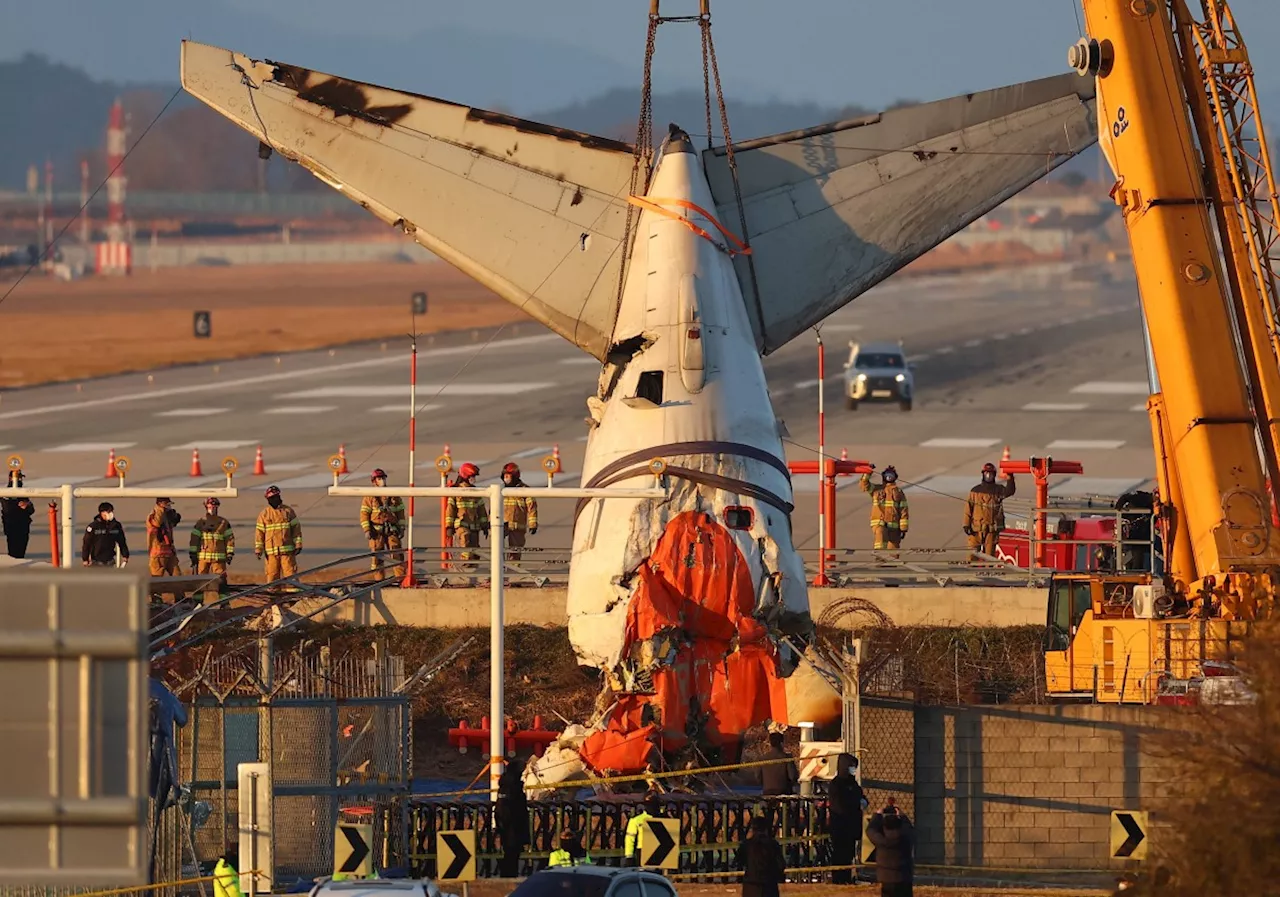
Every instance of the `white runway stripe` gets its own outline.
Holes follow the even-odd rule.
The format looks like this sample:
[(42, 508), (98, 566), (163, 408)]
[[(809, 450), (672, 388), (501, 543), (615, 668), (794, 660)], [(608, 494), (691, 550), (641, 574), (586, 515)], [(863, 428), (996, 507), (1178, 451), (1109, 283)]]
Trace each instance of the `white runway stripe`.
[(1130, 410), (1136, 412), (1147, 412), (1148, 410), (1146, 404), (1142, 403), (1143, 404), (1137, 404), (1130, 407)]
[[(545, 382), (512, 381), (495, 383), (418, 384), (417, 393), (420, 397), (442, 396), (498, 396), (513, 395), (553, 388), (557, 384)], [(401, 396), (407, 399), (410, 392), (409, 384), (389, 385), (375, 386), (346, 385), (323, 387), (283, 394), (282, 398), (391, 398)]]
[(904, 491), (912, 491), (914, 496), (928, 496), (938, 492), (943, 496), (952, 496), (965, 497), (974, 486), (982, 480), (976, 472), (973, 476), (942, 475), (927, 478), (915, 484), (908, 483), (903, 485)]
[(584, 365), (582, 366), (593, 365), (598, 367), (602, 365), (599, 360), (591, 356), (584, 355), (584, 356), (561, 359), (557, 364), (566, 365)]
[[(387, 413), (398, 412), (404, 414), (407, 418), (409, 413), (407, 403), (402, 404), (388, 405), (377, 406), (368, 410), (377, 413)], [(445, 406), (439, 404), (429, 404), (418, 407), (416, 414), (422, 414), (423, 412), (436, 410)]]
[(1138, 381), (1091, 381), (1078, 385), (1071, 389), (1071, 393), (1084, 394), (1117, 395), (1149, 395), (1149, 387), (1146, 382)]
[(520, 459), (529, 457), (550, 455), (554, 448), (551, 447), (535, 447), (510, 454), (508, 457), (514, 459)]
[(1062, 440), (1056, 440), (1048, 444), (1047, 449), (1080, 450), (1108, 450), (1117, 449), (1126, 444), (1121, 440), (1077, 440), (1066, 439)]
[(70, 443), (45, 450), (49, 452), (108, 452), (113, 448), (117, 451), (134, 447), (138, 444), (134, 442), (122, 442), (118, 443)]
[(959, 438), (937, 437), (920, 443), (920, 447), (943, 448), (985, 448), (999, 444), (999, 439), (979, 438)]
[(224, 413), (231, 409), (226, 408), (180, 408), (157, 413), (153, 416), (166, 417), (200, 417)]
[[(65, 476), (49, 476), (24, 479), (24, 485), (30, 488), (36, 489), (57, 488), (65, 484), (75, 485), (93, 482), (101, 479), (104, 484), (111, 485), (104, 478), (82, 475), (67, 475)], [(86, 498), (81, 501), (88, 501)]]
[(1089, 406), (1084, 403), (1051, 403), (1031, 402), (1022, 406), (1022, 410), (1029, 411), (1052, 412), (1075, 411), (1085, 410)]
[(187, 451), (200, 450), (218, 451), (235, 449), (247, 446), (254, 446), (261, 444), (259, 440), (254, 439), (250, 440), (217, 440), (195, 441), (180, 445), (169, 446), (164, 450), (171, 451), (183, 450)]
[(1149, 482), (1149, 478), (1141, 477), (1113, 477), (1109, 478), (1099, 477), (1075, 476), (1050, 485), (1050, 495), (1062, 497), (1096, 495), (1117, 496)]
[(337, 406), (316, 406), (295, 405), (291, 406), (281, 406), (269, 409), (264, 409), (261, 413), (268, 414), (297, 415), (302, 415), (319, 414), (334, 411)]

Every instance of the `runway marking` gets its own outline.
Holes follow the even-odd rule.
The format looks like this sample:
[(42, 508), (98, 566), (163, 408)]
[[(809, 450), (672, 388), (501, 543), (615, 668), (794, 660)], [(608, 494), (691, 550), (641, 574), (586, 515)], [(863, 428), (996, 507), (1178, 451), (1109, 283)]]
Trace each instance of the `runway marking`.
[[(82, 401), (45, 406), (0, 413), (0, 420), (9, 419), (118, 404), (133, 401), (232, 389), (242, 386), (309, 378), (346, 371), (403, 364), (403, 359), (398, 356), (335, 364), (218, 382), (209, 382)], [(556, 333), (497, 341), (490, 344), (490, 349), (534, 344), (561, 340)], [(477, 353), (478, 346), (466, 345), (419, 351), (419, 359), (431, 359), (456, 355)]]
[(949, 346), (943, 347), (936, 350), (936, 354), (941, 355), (950, 354), (955, 351), (954, 347)]
[(1008, 333), (998, 333), (990, 337), (994, 340), (1004, 340), (1008, 338)]
[(113, 449), (119, 450), (131, 448), (136, 446), (137, 442), (121, 442), (117, 443), (70, 443), (46, 449), (47, 452), (107, 452)]
[(945, 448), (986, 448), (998, 444), (1000, 439), (974, 438), (954, 438), (938, 437), (920, 443), (920, 447)]
[(1070, 392), (1080, 394), (1123, 395), (1149, 395), (1149, 387), (1146, 382), (1138, 381), (1089, 381), (1072, 388)]
[(600, 367), (602, 363), (597, 359), (591, 356), (584, 356), (582, 357), (577, 357), (561, 359), (557, 364), (566, 365), (592, 365)]
[(1148, 411), (1146, 403), (1132, 405), (1129, 410), (1136, 412), (1146, 412)]
[(846, 332), (854, 332), (862, 330), (865, 325), (853, 323), (832, 323), (819, 326), (821, 331), (833, 333)]
[(1017, 335), (1021, 336), (1030, 334), (1032, 332), (1032, 328), (1028, 327), (1023, 327), (1017, 331)]
[(928, 353), (916, 355), (906, 357), (908, 363), (919, 363), (927, 360), (931, 357)]
[(265, 409), (260, 413), (267, 414), (300, 415), (318, 414), (336, 410), (337, 406), (306, 406), (297, 405), (293, 406), (281, 406), (269, 409)]
[(94, 476), (78, 475), (69, 475), (67, 476), (50, 476), (24, 479), (24, 485), (29, 488), (38, 489), (57, 488), (65, 484), (77, 485), (94, 481), (102, 478)]
[(223, 413), (231, 410), (227, 408), (179, 408), (167, 411), (154, 413), (154, 416), (165, 417), (200, 417)]
[(963, 347), (968, 348), (976, 347), (982, 344), (983, 340), (981, 339), (975, 339), (967, 341), (963, 345)]
[(1111, 478), (1074, 476), (1051, 485), (1049, 492), (1055, 496), (1076, 496), (1099, 495), (1117, 496), (1150, 482), (1148, 477), (1109, 477)]
[[(419, 384), (417, 390), (419, 395), (438, 396), (499, 396), (514, 395), (553, 388), (557, 384), (545, 382), (510, 381), (509, 382), (487, 383)], [(363, 398), (409, 396), (410, 388), (408, 384), (388, 384), (373, 386), (349, 385), (322, 387), (284, 394), (281, 398)]]
[(1086, 409), (1090, 406), (1084, 403), (1051, 403), (1031, 402), (1022, 406), (1022, 410), (1029, 411), (1053, 412), (1076, 411), (1081, 411)]
[(540, 455), (549, 455), (553, 449), (552, 447), (537, 447), (535, 448), (527, 449), (507, 455), (512, 459), (518, 459)]
[[(402, 413), (408, 416), (407, 404), (397, 404), (395, 405), (383, 405), (368, 409), (372, 412), (377, 413), (384, 413), (397, 412)], [(419, 407), (416, 412), (417, 415), (427, 411), (437, 410), (445, 406), (438, 404), (428, 404)]]
[(176, 451), (183, 450), (188, 451), (202, 449), (213, 451), (231, 450), (247, 446), (260, 444), (260, 440), (220, 440), (195, 441), (180, 445), (167, 446), (165, 451)]
[(1120, 448), (1126, 443), (1122, 440), (1076, 440), (1066, 439), (1052, 441), (1046, 448), (1051, 449), (1078, 450), (1111, 450)]
[[(275, 483), (281, 490), (292, 489), (313, 489), (331, 486), (333, 482), (333, 473), (316, 473), (282, 480)], [(345, 482), (340, 478), (339, 485), (357, 485), (358, 481)]]
[(914, 491), (922, 497), (964, 497), (980, 480), (980, 476), (976, 472), (973, 476), (953, 475), (944, 475), (928, 477), (917, 483), (908, 483), (903, 486), (904, 491)]

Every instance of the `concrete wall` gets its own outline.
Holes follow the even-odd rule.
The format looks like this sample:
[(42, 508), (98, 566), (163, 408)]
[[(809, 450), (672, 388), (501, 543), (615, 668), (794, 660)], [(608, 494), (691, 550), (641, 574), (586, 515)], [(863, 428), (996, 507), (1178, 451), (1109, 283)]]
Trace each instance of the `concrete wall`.
[[(1101, 706), (1094, 705), (917, 707), (907, 703), (867, 698), (863, 712), (864, 778), (874, 810), (882, 807), (889, 796), (910, 813), (917, 826), (917, 861), (922, 864), (1060, 869), (1121, 866), (1109, 860), (1110, 813), (1114, 810), (1157, 810), (1174, 786), (1171, 774), (1152, 753), (1154, 735), (1175, 723), (1176, 711), (1170, 708)], [(1159, 832), (1149, 833), (1155, 843)]]
[[(880, 623), (881, 614), (897, 625), (980, 626), (1044, 625), (1048, 592), (1042, 588), (996, 587), (861, 587), (846, 589), (811, 589), (810, 606), (816, 620), (830, 604), (850, 598), (861, 598), (873, 607), (847, 613), (838, 624), (849, 628)], [(352, 622), (364, 625), (402, 625), (437, 628), (487, 627), (489, 623), (489, 589), (442, 588), (409, 590), (387, 589), (371, 598), (347, 600), (317, 615), (314, 619), (325, 622)], [(505, 593), (507, 625), (566, 626), (566, 588), (551, 586), (542, 588), (508, 588)], [(326, 602), (309, 599), (295, 606), (301, 614), (316, 610)]]

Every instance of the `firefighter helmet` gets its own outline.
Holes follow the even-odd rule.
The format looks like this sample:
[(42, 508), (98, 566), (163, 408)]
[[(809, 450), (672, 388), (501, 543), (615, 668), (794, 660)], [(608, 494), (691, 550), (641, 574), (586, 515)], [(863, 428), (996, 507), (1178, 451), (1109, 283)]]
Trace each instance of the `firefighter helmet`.
[(264, 491), (264, 496), (269, 499), (273, 497), (278, 497), (281, 495), (281, 491), (277, 485), (271, 485)]
[(882, 472), (882, 479), (886, 482), (891, 482), (897, 480), (897, 474), (895, 466), (889, 465)]
[(216, 508), (220, 507), (220, 499), (214, 496), (206, 498), (204, 504), (206, 508)]
[(992, 462), (988, 462), (983, 465), (982, 469), (982, 473), (997, 473), (997, 468)]
[(387, 479), (387, 473), (381, 468), (375, 468), (372, 472), (370, 478), (371, 482), (375, 482), (379, 479)]
[(516, 463), (512, 462), (508, 462), (502, 469), (502, 475), (505, 476), (510, 475), (518, 479), (520, 475), (520, 469)]
[(467, 462), (462, 464), (460, 470), (460, 477), (464, 479), (468, 479), (479, 475), (480, 471), (479, 467), (473, 463)]

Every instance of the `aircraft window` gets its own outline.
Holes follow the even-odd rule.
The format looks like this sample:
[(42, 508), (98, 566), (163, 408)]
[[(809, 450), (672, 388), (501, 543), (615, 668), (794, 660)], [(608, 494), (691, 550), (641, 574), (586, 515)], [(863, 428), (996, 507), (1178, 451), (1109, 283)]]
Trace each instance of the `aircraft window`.
[(751, 508), (740, 506), (727, 506), (724, 511), (725, 525), (732, 530), (750, 530), (753, 520), (753, 512)]
[(860, 353), (857, 358), (855, 367), (864, 369), (879, 368), (905, 368), (904, 358), (898, 354), (882, 353)]
[(661, 405), (663, 401), (663, 389), (664, 373), (660, 371), (646, 371), (639, 375), (636, 394), (637, 398), (646, 399), (657, 405)]

